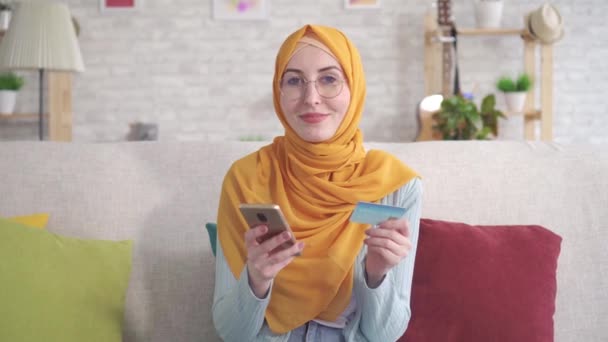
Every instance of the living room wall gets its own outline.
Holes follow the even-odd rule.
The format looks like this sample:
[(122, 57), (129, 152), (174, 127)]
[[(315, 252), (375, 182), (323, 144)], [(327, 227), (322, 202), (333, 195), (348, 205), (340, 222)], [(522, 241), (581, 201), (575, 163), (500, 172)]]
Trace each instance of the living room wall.
[[(160, 140), (232, 140), (269, 139), (282, 133), (282, 128), (274, 116), (271, 85), (275, 54), (286, 35), (308, 22), (339, 27), (354, 41), (362, 55), (368, 83), (368, 94), (362, 127), (366, 140), (383, 141), (412, 141), (415, 137), (417, 128), (415, 108), (423, 95), (423, 16), (430, 6), (430, 0), (382, 0), (380, 9), (346, 10), (343, 0), (270, 0), (270, 15), (267, 21), (222, 21), (213, 19), (211, 0), (145, 0), (137, 12), (115, 13), (100, 13), (98, 0), (67, 0), (81, 27), (79, 41), (87, 70), (74, 78), (74, 141), (124, 141), (130, 122), (140, 121), (158, 124)], [(608, 97), (602, 95), (608, 79), (608, 65), (604, 61), (608, 56), (608, 26), (603, 23), (608, 4), (605, 0), (554, 1), (565, 21), (565, 38), (554, 46), (554, 136), (556, 142), (608, 142), (608, 117), (605, 113)], [(473, 90), (477, 98), (494, 91), (494, 82), (500, 75), (517, 73), (523, 68), (523, 45), (518, 37), (463, 37), (458, 41), (463, 90)], [(505, 0), (503, 27), (522, 27), (523, 14), (542, 5), (542, 0)], [(17, 110), (23, 112), (37, 112), (37, 80), (34, 74), (23, 73), (27, 78), (26, 88), (21, 92)], [(473, 0), (453, 0), (456, 22), (461, 27), (474, 27)], [(36, 138), (35, 127), (23, 127), (19, 133), (13, 125), (11, 133), (1, 126), (0, 135), (9, 139)]]

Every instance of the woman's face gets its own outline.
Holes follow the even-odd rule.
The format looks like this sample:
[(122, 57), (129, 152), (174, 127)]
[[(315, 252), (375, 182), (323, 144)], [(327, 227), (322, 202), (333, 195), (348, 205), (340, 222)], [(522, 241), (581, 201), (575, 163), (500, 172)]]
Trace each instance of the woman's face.
[(337, 60), (324, 51), (311, 45), (307, 45), (294, 54), (288, 63), (281, 81), (281, 95), (280, 104), (289, 126), (304, 140), (313, 143), (325, 141), (333, 137), (341, 123), (349, 107), (351, 96), (350, 90), (340, 65)]

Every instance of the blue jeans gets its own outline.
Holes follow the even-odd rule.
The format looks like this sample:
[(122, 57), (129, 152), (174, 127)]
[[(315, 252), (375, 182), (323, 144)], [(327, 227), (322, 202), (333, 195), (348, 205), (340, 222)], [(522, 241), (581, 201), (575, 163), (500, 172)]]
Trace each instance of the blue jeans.
[(345, 341), (343, 334), (343, 329), (329, 327), (310, 320), (309, 322), (293, 330), (290, 335), (288, 342), (341, 342)]

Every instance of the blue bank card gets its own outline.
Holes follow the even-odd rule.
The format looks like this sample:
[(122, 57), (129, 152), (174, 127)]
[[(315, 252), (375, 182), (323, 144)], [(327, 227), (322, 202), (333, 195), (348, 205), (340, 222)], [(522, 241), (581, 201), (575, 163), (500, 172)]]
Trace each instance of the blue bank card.
[(350, 221), (359, 223), (363, 223), (375, 225), (392, 218), (401, 218), (405, 214), (406, 210), (405, 208), (379, 204), (366, 202), (358, 202), (351, 216)]

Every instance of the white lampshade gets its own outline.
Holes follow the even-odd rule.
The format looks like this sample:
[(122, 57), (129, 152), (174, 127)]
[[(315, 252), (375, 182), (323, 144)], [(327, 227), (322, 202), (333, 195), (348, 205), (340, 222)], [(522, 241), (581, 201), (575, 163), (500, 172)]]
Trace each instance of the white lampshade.
[(58, 71), (84, 71), (84, 65), (72, 20), (68, 7), (63, 3), (44, 1), (32, 1), (19, 3), (14, 11), (8, 31), (0, 43), (0, 69), (40, 69)]

